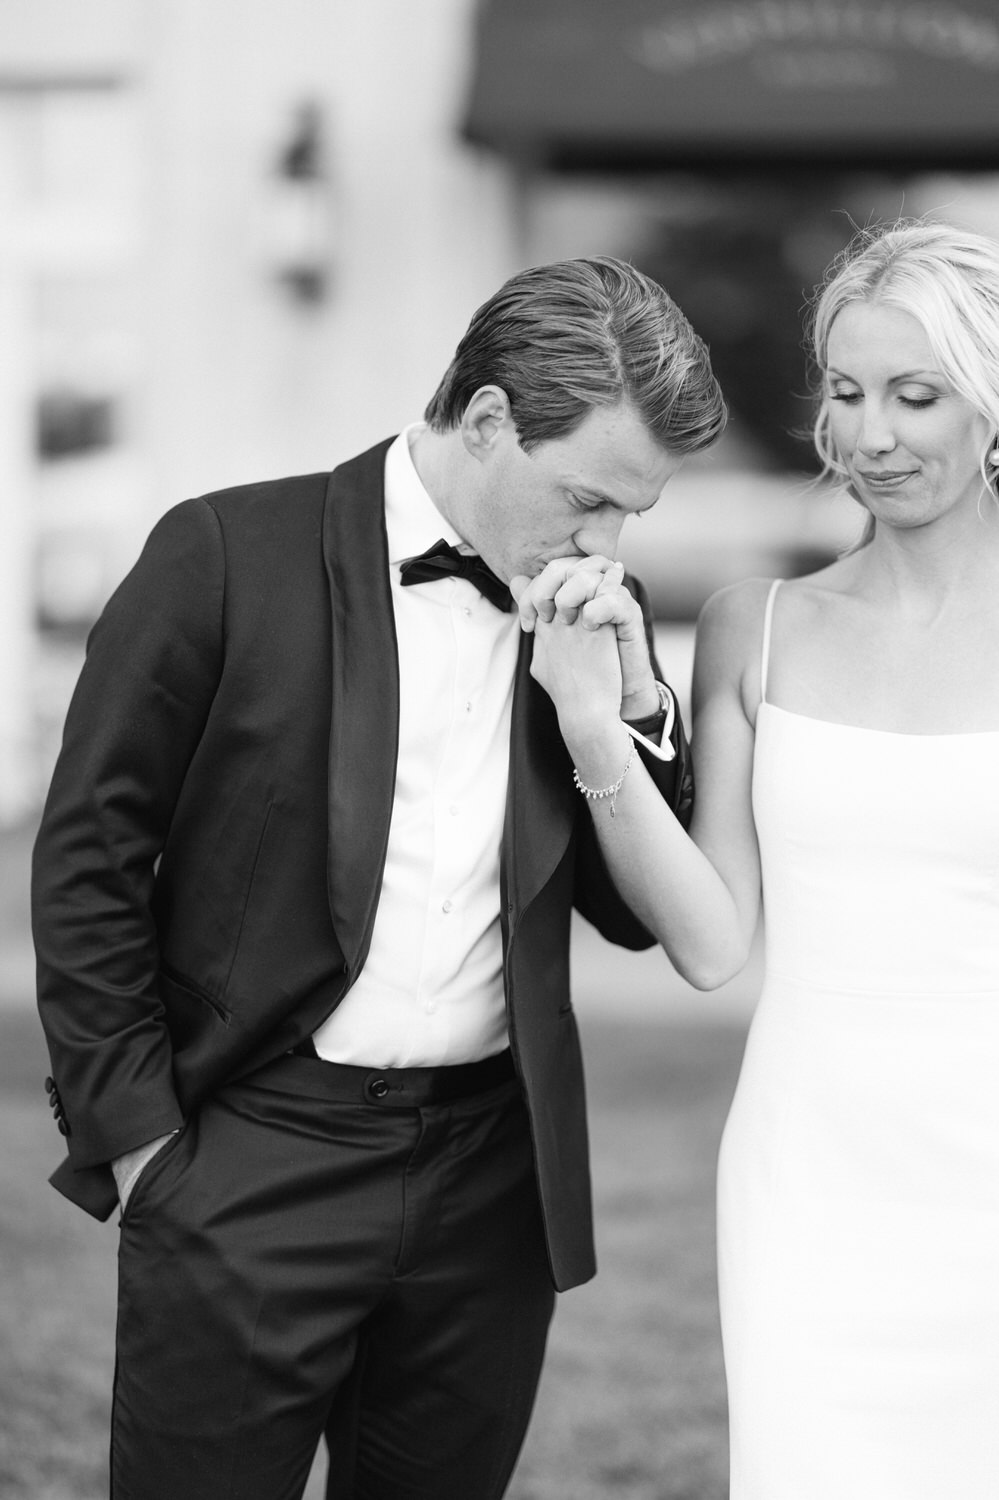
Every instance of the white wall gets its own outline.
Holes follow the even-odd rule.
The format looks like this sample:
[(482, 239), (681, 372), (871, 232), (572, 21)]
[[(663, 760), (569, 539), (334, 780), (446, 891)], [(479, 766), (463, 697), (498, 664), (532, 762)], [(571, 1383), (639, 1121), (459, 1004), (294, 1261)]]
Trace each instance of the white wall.
[[(189, 493), (277, 473), (328, 467), (420, 413), (475, 307), (516, 265), (504, 169), (462, 146), (455, 135), (464, 86), (467, 0), (288, 0), (277, 8), (265, 0), (153, 0), (150, 23), (148, 341), (151, 353), (146, 412), (158, 510)], [(331, 295), (318, 307), (296, 306), (273, 281), (269, 247), (273, 188), (268, 174), (297, 104), (309, 98), (321, 104), (328, 131), (334, 227)]]

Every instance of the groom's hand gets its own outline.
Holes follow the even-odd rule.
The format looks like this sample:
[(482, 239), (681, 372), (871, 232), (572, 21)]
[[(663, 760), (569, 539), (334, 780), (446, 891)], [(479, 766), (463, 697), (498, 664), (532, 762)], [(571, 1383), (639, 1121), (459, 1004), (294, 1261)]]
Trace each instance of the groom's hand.
[(533, 579), (518, 577), (511, 580), (511, 591), (518, 605), (522, 629), (533, 632), (537, 618), (549, 623), (556, 615), (567, 623), (577, 622), (588, 630), (612, 625), (616, 633), (622, 680), (621, 718), (636, 721), (655, 714), (660, 702), (652, 669), (641, 608), (623, 584), (623, 566), (601, 556), (555, 560)]
[(575, 622), (581, 606), (593, 597), (610, 570), (616, 570), (616, 582), (620, 583), (624, 567), (601, 555), (584, 555), (557, 559), (551, 562), (534, 579), (520, 574), (512, 579), (509, 586), (519, 611), (521, 628), (528, 633), (533, 632), (537, 619), (549, 624), (556, 616), (566, 623)]
[(144, 1168), (177, 1131), (172, 1131), (151, 1140), (116, 1158), (110, 1163), (118, 1192), (120, 1208), (123, 1213), (133, 1189)]

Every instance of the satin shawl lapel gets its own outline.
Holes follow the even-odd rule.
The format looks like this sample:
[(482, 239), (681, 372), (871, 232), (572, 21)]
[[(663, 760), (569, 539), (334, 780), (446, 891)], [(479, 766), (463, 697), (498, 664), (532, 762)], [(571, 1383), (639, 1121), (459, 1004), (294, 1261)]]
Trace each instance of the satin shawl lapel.
[(516, 913), (522, 911), (545, 885), (564, 854), (571, 836), (576, 808), (569, 759), (560, 734), (554, 707), (547, 693), (529, 675), (534, 636), (522, 635), (516, 673), (512, 716), (509, 779), (503, 843), (504, 903)]
[(387, 441), (332, 472), (325, 501), (323, 548), (330, 589), (332, 632), (332, 700), (328, 792), (329, 843), (327, 860), (329, 900), (333, 926), (352, 981), (367, 955), (381, 886), (393, 803), (397, 756), (399, 711), (398, 655), (389, 577), (384, 510), (384, 463)]

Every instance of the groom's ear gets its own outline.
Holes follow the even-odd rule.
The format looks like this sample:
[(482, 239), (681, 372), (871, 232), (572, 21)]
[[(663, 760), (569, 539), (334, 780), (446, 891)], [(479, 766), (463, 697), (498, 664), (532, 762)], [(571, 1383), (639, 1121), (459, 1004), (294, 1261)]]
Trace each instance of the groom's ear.
[(517, 442), (516, 431), (508, 397), (501, 387), (494, 385), (480, 387), (473, 395), (466, 406), (460, 425), (461, 438), (466, 451), (479, 462), (485, 461), (501, 446), (510, 441)]

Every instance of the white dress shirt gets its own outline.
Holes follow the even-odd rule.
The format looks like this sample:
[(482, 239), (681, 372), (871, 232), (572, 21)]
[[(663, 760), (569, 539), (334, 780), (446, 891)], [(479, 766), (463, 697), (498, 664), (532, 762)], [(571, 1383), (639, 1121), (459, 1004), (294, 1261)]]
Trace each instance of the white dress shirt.
[(420, 426), (408, 427), (387, 450), (385, 472), (386, 517), (392, 598), (399, 652), (400, 712), (397, 775), (384, 875), (369, 954), (358, 980), (313, 1038), (319, 1055), (327, 1060), (373, 1067), (455, 1064), (480, 1059), (507, 1046), (500, 921), (500, 851), (506, 802), (513, 681), (520, 636), (517, 613), (499, 611), (467, 580), (453, 577), (401, 587), (399, 564), (442, 538), (455, 546), (465, 546), (436, 508), (412, 465), (410, 445)]

